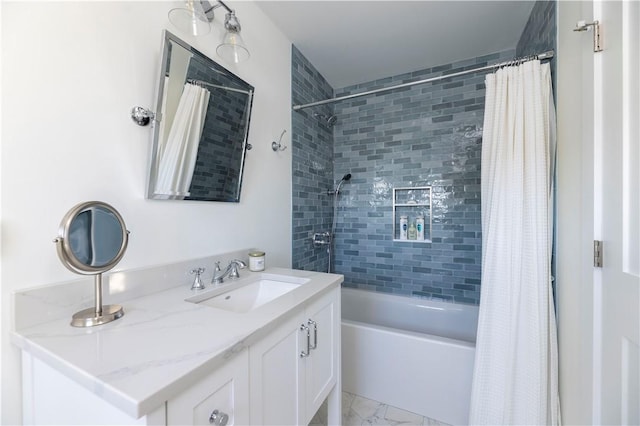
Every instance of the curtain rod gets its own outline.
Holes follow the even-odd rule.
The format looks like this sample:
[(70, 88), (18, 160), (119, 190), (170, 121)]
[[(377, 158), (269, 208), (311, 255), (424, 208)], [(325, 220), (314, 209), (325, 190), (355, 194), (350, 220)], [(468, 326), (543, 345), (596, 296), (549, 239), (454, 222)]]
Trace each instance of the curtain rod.
[(421, 80), (373, 90), (364, 92), (341, 96), (333, 98), (300, 105), (295, 105), (291, 108), (296, 111), (306, 108), (327, 104), (368, 95), (380, 93), (397, 89), (426, 83), (459, 76), (463, 75), (502, 67), (517, 64), (535, 59), (542, 60), (552, 59), (555, 51), (551, 50), (540, 54), (528, 56), (481, 67), (444, 75)]
[(234, 92), (246, 94), (248, 95), (252, 93), (251, 91), (248, 91), (240, 89), (218, 85), (199, 80), (193, 79), (187, 79), (187, 83), (189, 83), (201, 86), (207, 86)]

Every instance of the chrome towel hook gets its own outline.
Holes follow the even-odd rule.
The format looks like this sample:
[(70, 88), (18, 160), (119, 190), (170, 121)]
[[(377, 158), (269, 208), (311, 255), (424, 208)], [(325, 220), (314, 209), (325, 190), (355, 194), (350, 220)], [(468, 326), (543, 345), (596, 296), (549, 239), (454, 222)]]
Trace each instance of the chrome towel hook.
[(271, 146), (274, 152), (280, 151), (284, 151), (287, 147), (281, 143), (283, 135), (286, 133), (286, 128), (281, 134), (279, 139), (278, 142), (273, 141)]

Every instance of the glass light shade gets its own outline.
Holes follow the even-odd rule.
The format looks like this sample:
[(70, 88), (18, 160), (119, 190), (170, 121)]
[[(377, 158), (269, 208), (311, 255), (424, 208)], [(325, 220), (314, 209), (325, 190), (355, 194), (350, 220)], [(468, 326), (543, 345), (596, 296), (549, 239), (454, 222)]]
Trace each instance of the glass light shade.
[(218, 45), (217, 50), (218, 55), (230, 62), (238, 63), (246, 60), (251, 56), (241, 36), (238, 32), (231, 31), (227, 31), (224, 36), (220, 45)]
[(175, 8), (170, 10), (168, 14), (169, 20), (174, 26), (183, 32), (196, 36), (200, 36), (208, 34), (210, 32), (211, 26), (205, 15), (191, 8)]

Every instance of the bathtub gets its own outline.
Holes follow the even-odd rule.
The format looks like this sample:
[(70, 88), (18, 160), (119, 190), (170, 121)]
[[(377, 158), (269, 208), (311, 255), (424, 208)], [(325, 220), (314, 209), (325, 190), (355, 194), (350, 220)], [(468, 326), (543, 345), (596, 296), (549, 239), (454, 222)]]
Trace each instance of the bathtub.
[(474, 306), (384, 294), (361, 290), (342, 288), (342, 370), (343, 390), (352, 393), (450, 424), (467, 424), (468, 418), (474, 357), (478, 307)]

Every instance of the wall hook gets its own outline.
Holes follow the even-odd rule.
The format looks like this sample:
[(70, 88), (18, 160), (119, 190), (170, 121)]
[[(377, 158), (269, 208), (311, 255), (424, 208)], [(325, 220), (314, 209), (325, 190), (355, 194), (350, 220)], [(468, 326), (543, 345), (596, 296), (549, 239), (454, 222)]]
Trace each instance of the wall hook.
[(148, 125), (150, 121), (156, 119), (155, 113), (143, 107), (136, 106), (131, 109), (131, 117), (134, 122), (140, 126), (144, 126)]
[(281, 134), (279, 139), (278, 142), (273, 141), (271, 146), (274, 152), (280, 151), (284, 151), (287, 147), (281, 143), (283, 135), (286, 133), (286, 128)]

